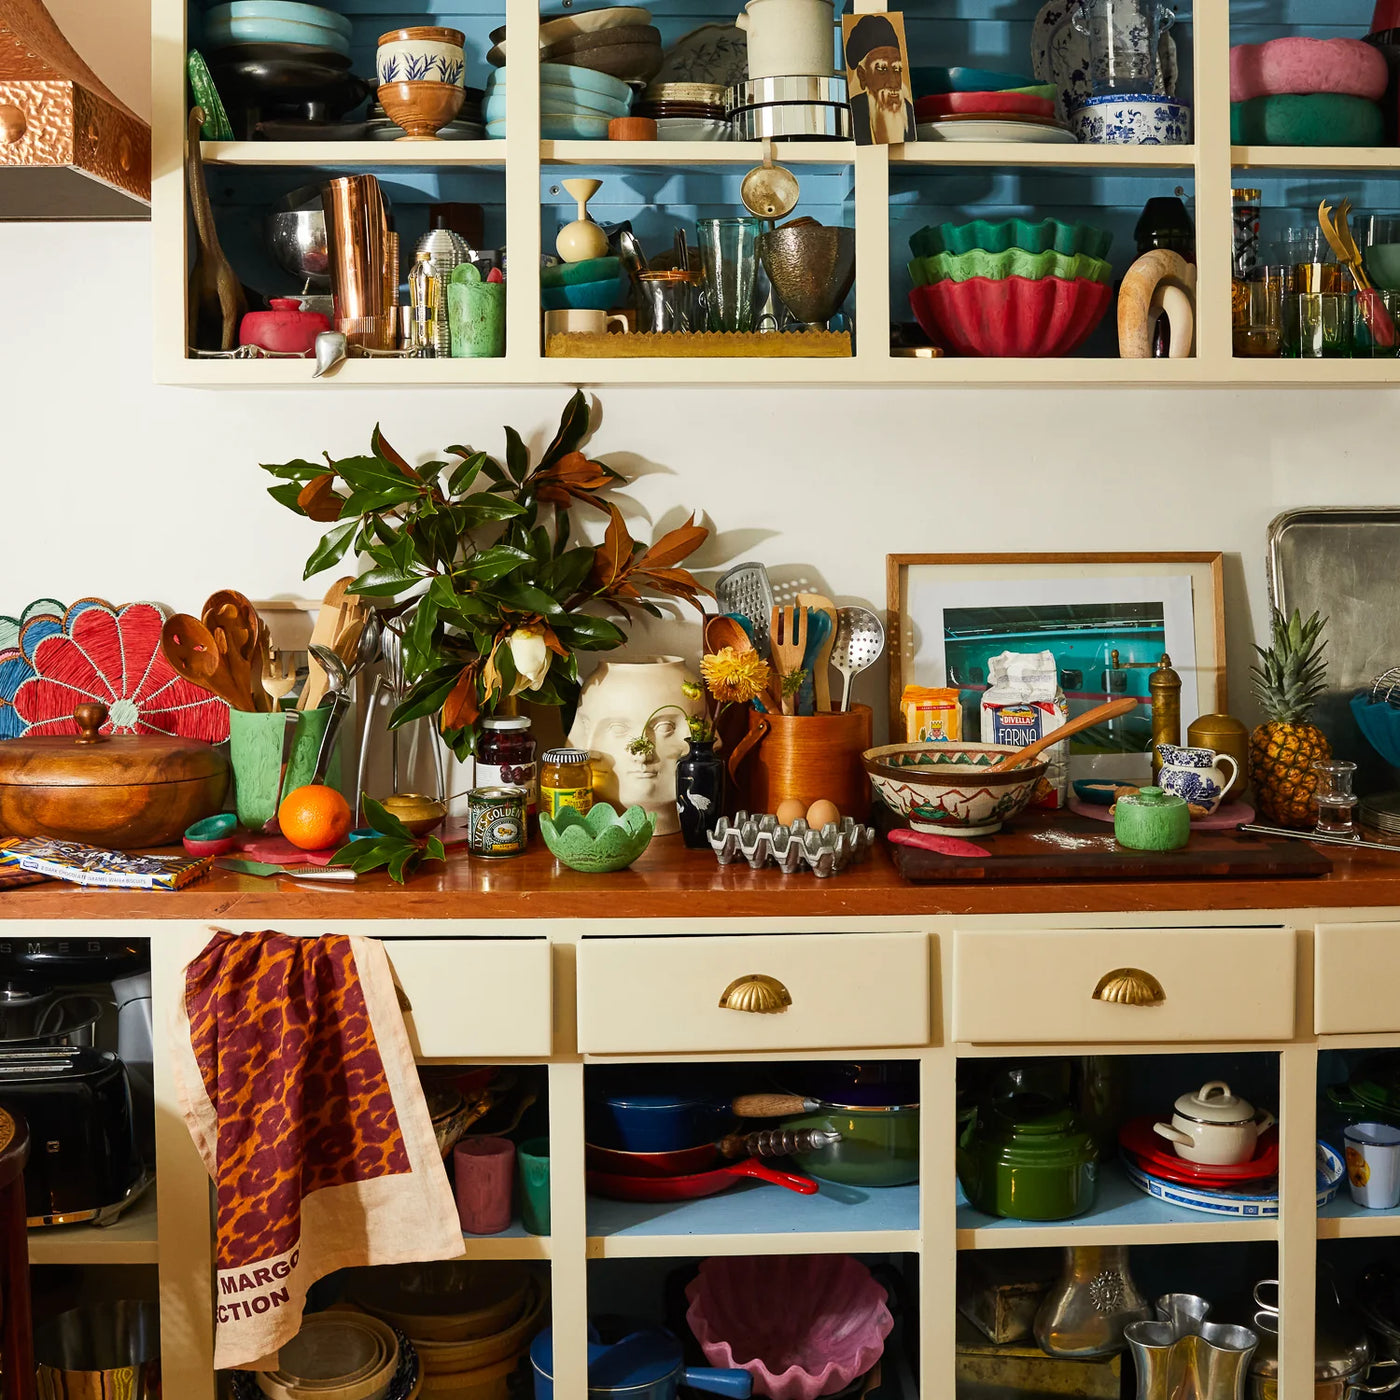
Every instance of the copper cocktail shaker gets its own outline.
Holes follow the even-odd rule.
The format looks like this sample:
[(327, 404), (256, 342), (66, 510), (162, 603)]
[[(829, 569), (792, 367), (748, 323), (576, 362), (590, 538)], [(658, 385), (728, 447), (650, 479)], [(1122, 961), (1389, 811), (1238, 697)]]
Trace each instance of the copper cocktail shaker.
[(389, 351), (397, 345), (396, 314), (391, 300), (398, 281), (396, 239), (391, 234), (386, 203), (379, 183), (373, 175), (352, 175), (330, 179), (322, 189), (336, 329), (345, 333), (348, 344)]

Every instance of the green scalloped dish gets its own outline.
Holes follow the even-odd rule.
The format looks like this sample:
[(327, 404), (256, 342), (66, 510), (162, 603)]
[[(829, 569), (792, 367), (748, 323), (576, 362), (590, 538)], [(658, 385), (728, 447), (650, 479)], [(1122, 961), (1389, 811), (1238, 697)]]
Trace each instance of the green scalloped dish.
[(915, 286), (930, 285), (944, 281), (962, 282), (975, 278), (1002, 280), (1012, 276), (1035, 280), (1053, 277), (1069, 280), (1082, 279), (1105, 283), (1111, 280), (1114, 271), (1109, 263), (1083, 254), (1067, 256), (1051, 250), (1033, 254), (1018, 247), (997, 253), (978, 250), (959, 255), (948, 253), (914, 259), (909, 265), (909, 272)]
[(587, 814), (582, 815), (572, 808), (563, 809), (555, 819), (541, 813), (539, 820), (541, 834), (548, 849), (563, 864), (581, 873), (610, 873), (627, 868), (645, 851), (654, 833), (657, 816), (638, 806), (629, 807), (621, 816), (609, 803), (595, 802)]
[(916, 258), (931, 258), (943, 253), (959, 255), (979, 250), (998, 254), (1016, 248), (1031, 253), (1055, 252), (1071, 257), (1082, 254), (1095, 259), (1106, 259), (1113, 240), (1112, 233), (1087, 224), (1068, 224), (1050, 218), (1036, 223), (1022, 218), (996, 222), (979, 220), (961, 224), (948, 223), (927, 226), (910, 236), (910, 248)]
[(205, 117), (201, 130), (202, 139), (209, 141), (232, 142), (235, 137), (230, 121), (205, 60), (198, 50), (191, 48), (187, 55), (187, 76), (195, 104), (203, 110)]

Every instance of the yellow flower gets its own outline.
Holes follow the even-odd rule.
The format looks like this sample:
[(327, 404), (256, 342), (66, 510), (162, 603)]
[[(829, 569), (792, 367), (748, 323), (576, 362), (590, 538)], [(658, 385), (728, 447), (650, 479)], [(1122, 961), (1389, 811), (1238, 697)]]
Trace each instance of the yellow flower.
[(705, 655), (701, 661), (701, 672), (713, 697), (723, 704), (746, 704), (764, 693), (769, 684), (770, 674), (768, 664), (753, 650), (737, 651), (731, 647), (725, 647), (716, 653)]

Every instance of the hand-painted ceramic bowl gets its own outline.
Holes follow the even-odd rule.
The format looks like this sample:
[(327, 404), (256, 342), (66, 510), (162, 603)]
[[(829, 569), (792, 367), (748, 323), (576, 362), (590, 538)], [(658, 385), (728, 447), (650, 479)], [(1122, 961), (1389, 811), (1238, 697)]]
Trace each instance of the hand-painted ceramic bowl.
[(924, 227), (910, 237), (910, 248), (915, 257), (931, 257), (945, 252), (959, 254), (980, 250), (996, 253), (1015, 248), (1034, 253), (1052, 250), (1067, 256), (1082, 254), (1098, 259), (1106, 259), (1113, 240), (1113, 233), (1088, 224), (1063, 222), (1048, 218), (1039, 222), (1022, 219), (996, 221), (976, 220), (960, 224), (946, 223)]
[(963, 355), (989, 357), (1058, 357), (1070, 354), (1090, 336), (1113, 300), (1113, 289), (1108, 283), (1047, 277), (1037, 280), (1013, 276), (998, 280), (977, 277), (961, 282), (946, 281), (913, 289), (909, 297), (916, 319), (935, 344)]
[(1174, 98), (1157, 95), (1115, 95), (1088, 98), (1070, 117), (1070, 126), (1077, 140), (1084, 144), (1166, 145), (1185, 145), (1191, 142), (1191, 106)]
[(621, 815), (608, 803), (596, 801), (587, 814), (581, 815), (574, 809), (565, 809), (555, 818), (540, 814), (540, 831), (548, 849), (563, 864), (582, 873), (610, 873), (629, 867), (649, 845), (656, 826), (656, 814), (647, 812), (639, 806), (631, 806)]
[(1114, 272), (1110, 263), (1081, 254), (1069, 256), (1050, 250), (1039, 253), (1029, 253), (1017, 247), (998, 253), (975, 250), (965, 254), (944, 253), (928, 258), (915, 258), (909, 265), (910, 276), (916, 287), (946, 281), (962, 282), (978, 276), (998, 281), (1013, 276), (1034, 280), (1053, 277), (1069, 280), (1083, 278), (1095, 282), (1109, 282)]
[(402, 82), (438, 82), (462, 85), (464, 78), (464, 34), (456, 29), (434, 26), (413, 26), (390, 31), (380, 36), (377, 51), (377, 72), (379, 85)]
[(862, 761), (876, 796), (916, 830), (953, 833), (962, 836), (990, 834), (1025, 808), (1049, 765), (1044, 761), (1034, 761), (1004, 772), (991, 773), (986, 770), (1006, 756), (1018, 752), (1014, 746), (961, 743), (904, 744), (881, 746), (863, 752)]

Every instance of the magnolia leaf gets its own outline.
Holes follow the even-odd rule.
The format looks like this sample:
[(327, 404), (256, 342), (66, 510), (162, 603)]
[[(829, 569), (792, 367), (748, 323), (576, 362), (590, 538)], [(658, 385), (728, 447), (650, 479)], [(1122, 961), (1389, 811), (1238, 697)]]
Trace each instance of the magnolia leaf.
[[(469, 454), (453, 471), (448, 482), (448, 492), (452, 497), (463, 495), (471, 488), (486, 462), (486, 453)], [(448, 449), (455, 452), (462, 449)]]
[(582, 391), (577, 389), (566, 405), (561, 418), (559, 429), (543, 456), (540, 464), (542, 469), (550, 467), (559, 459), (575, 451), (588, 431), (590, 419), (588, 403)]
[(506, 444), (506, 464), (512, 479), (518, 483), (523, 483), (529, 473), (529, 454), (519, 434), (514, 428), (507, 426), (505, 430)]
[(358, 522), (352, 519), (339, 524), (324, 536), (308, 561), (303, 577), (308, 579), (339, 562), (348, 550)]
[(632, 558), (634, 545), (620, 511), (615, 505), (608, 505), (610, 520), (603, 543), (596, 552), (593, 567), (593, 576), (603, 590), (610, 588), (625, 571)]
[(532, 556), (526, 551), (504, 544), (498, 544), (480, 552), (461, 566), (456, 572), (459, 576), (484, 582), (492, 582), (519, 570), (522, 566), (533, 562)]
[(708, 538), (709, 530), (694, 524), (693, 512), (684, 525), (666, 533), (647, 550), (637, 562), (636, 569), (650, 571), (676, 564), (690, 555)]
[(420, 482), (420, 476), (397, 451), (383, 438), (379, 425), (376, 424), (371, 437), (371, 447), (376, 456), (389, 463), (398, 470), (400, 474), (416, 484)]
[(399, 705), (390, 716), (388, 728), (397, 728), (413, 720), (438, 712), (459, 679), (460, 668), (458, 664), (436, 667), (412, 684)]
[(412, 840), (412, 834), (403, 822), (385, 809), (383, 805), (366, 794), (362, 794), (362, 806), (366, 821), (373, 829), (383, 835)]
[(282, 504), (298, 513), (302, 513), (299, 503), (300, 494), (304, 488), (295, 481), (281, 483), (267, 489), (269, 495)]
[(261, 469), (276, 477), (305, 482), (326, 472), (326, 465), (309, 462), (303, 459), (297, 459), (283, 464), (260, 464)]
[(440, 728), (443, 732), (475, 725), (479, 712), (476, 680), (480, 662), (473, 661), (466, 665), (444, 703), (440, 721)]
[(296, 499), (297, 508), (306, 516), (321, 523), (331, 523), (341, 518), (344, 499), (334, 489), (336, 478), (333, 473), (323, 473), (303, 486)]

